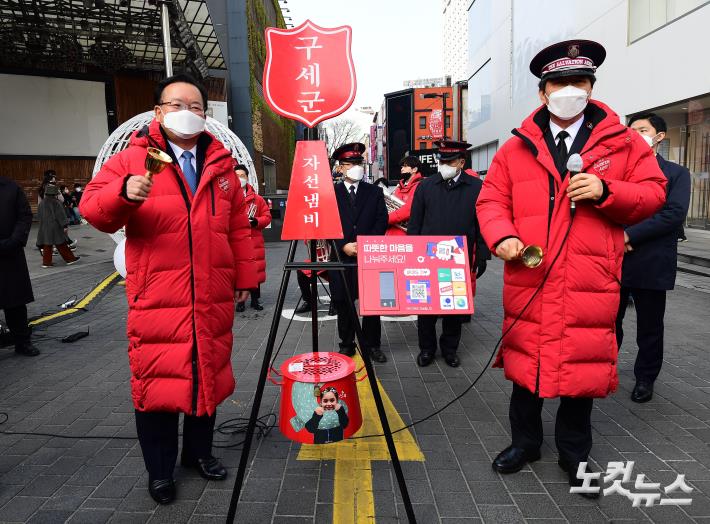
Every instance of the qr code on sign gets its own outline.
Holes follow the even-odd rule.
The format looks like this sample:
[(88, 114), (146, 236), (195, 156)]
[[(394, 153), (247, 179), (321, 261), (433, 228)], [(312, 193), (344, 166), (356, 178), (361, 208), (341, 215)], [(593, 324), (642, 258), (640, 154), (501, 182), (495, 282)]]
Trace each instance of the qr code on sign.
[(426, 284), (421, 283), (411, 284), (410, 289), (411, 299), (414, 300), (425, 301), (427, 297), (427, 291)]

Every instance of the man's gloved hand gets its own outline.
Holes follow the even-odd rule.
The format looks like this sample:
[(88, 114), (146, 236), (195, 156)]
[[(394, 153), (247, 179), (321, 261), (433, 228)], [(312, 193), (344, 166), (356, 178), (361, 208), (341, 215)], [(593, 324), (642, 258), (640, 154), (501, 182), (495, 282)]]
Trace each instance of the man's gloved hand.
[(249, 218), (249, 222), (252, 228), (256, 227), (258, 224), (257, 219), (252, 217), (253, 218)]
[(487, 260), (483, 258), (476, 260), (476, 266), (477, 270), (476, 275), (476, 279), (480, 278), (483, 275), (487, 268)]

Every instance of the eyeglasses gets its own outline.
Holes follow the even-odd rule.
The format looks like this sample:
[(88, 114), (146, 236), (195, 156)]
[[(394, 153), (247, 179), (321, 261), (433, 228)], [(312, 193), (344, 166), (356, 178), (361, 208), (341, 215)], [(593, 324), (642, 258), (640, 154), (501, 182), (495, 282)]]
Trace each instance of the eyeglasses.
[(180, 101), (175, 100), (170, 102), (163, 102), (158, 104), (158, 106), (167, 106), (171, 108), (175, 111), (189, 110), (194, 113), (200, 114), (204, 114), (204, 108), (198, 104), (194, 104), (188, 105)]

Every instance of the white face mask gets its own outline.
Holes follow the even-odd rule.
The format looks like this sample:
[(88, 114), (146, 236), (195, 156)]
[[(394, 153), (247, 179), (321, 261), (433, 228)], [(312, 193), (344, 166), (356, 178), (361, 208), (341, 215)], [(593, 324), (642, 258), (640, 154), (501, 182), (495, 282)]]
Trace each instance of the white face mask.
[(656, 144), (655, 139), (658, 135), (658, 134), (652, 136), (644, 135), (646, 134), (641, 134), (641, 136), (648, 145), (650, 148), (654, 148)]
[(442, 163), (439, 163), (439, 171), (441, 174), (443, 179), (446, 180), (453, 179), (457, 175), (458, 171), (457, 167)]
[(364, 170), (363, 166), (355, 165), (346, 171), (346, 177), (354, 182), (358, 182), (362, 180), (364, 176)]
[(582, 113), (586, 107), (588, 102), (589, 94), (586, 90), (570, 85), (567, 86), (546, 96), (548, 101), (547, 108), (552, 114), (563, 120), (568, 120)]
[(240, 183), (242, 188), (246, 187), (247, 183), (248, 183), (248, 179), (240, 177)]
[(189, 139), (198, 135), (204, 131), (206, 123), (205, 119), (188, 110), (181, 110), (164, 113), (163, 125), (173, 133), (179, 137), (185, 139)]

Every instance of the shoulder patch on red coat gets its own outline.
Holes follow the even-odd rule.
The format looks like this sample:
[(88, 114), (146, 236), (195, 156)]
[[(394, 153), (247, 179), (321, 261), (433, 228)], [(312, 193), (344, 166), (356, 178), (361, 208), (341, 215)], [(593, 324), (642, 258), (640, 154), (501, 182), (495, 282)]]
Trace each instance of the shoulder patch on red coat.
[(221, 175), (218, 179), (218, 185), (221, 190), (225, 192), (228, 192), (230, 188), (230, 184), (229, 180), (225, 177)]

